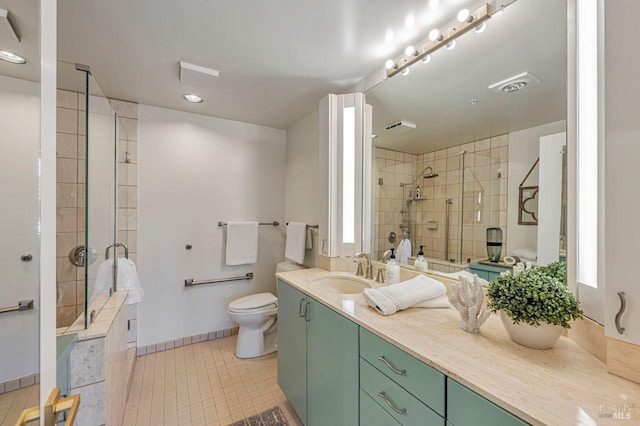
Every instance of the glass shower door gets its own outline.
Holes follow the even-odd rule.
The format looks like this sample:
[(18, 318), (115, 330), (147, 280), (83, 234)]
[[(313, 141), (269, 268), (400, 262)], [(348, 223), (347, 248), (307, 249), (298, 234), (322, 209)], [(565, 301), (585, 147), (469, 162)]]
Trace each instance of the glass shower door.
[(85, 151), (84, 174), (84, 181), (80, 183), (79, 192), (85, 194), (84, 211), (84, 244), (87, 249), (87, 260), (84, 272), (85, 296), (84, 323), (87, 328), (110, 295), (114, 285), (114, 265), (106, 259), (115, 257), (112, 250), (109, 256), (109, 247), (115, 243), (116, 237), (116, 157), (117, 137), (116, 114), (94, 78), (89, 72), (85, 72), (86, 76), (86, 96), (84, 100), (84, 140)]

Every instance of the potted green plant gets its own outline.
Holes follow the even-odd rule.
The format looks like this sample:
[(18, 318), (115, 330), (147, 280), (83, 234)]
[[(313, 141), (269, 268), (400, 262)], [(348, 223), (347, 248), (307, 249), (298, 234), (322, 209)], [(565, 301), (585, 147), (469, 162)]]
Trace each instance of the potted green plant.
[(495, 279), (490, 283), (488, 291), (488, 307), (494, 312), (500, 311), (501, 320), (512, 340), (524, 346), (536, 349), (549, 349), (557, 341), (565, 328), (570, 328), (570, 321), (582, 318), (582, 312), (577, 301), (566, 285), (566, 267), (563, 262), (555, 262), (547, 266), (535, 268), (515, 274), (505, 274)]

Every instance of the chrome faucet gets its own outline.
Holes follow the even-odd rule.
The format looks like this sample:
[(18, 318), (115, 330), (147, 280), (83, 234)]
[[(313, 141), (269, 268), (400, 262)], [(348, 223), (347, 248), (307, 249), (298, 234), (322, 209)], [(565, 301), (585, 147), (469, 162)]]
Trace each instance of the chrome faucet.
[(373, 267), (371, 263), (371, 259), (368, 253), (361, 252), (360, 253), (356, 253), (355, 256), (357, 258), (364, 258), (368, 261), (367, 262), (365, 277), (367, 279), (373, 279)]
[(392, 252), (391, 253), (391, 249), (389, 249), (384, 252), (382, 256), (382, 261), (383, 263), (387, 263), (389, 259)]

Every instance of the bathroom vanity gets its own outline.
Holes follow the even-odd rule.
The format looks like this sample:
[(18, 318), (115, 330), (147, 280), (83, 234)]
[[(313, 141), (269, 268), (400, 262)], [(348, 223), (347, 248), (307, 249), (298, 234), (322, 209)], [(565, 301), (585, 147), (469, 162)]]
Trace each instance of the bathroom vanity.
[[(512, 425), (534, 424), (539, 425), (604, 424), (612, 418), (602, 409), (610, 404), (632, 404), (631, 396), (640, 394), (640, 386), (607, 373), (605, 365), (563, 336), (552, 350), (538, 351), (522, 347), (511, 341), (496, 315), (492, 315), (477, 334), (460, 330), (458, 313), (452, 309), (408, 309), (391, 316), (382, 316), (367, 307), (361, 294), (343, 294), (312, 284), (323, 278), (349, 275), (316, 268), (278, 274), (279, 320), (278, 383), (304, 423), (310, 426), (328, 424), (355, 425)], [(640, 412), (632, 407), (632, 420), (640, 421)]]

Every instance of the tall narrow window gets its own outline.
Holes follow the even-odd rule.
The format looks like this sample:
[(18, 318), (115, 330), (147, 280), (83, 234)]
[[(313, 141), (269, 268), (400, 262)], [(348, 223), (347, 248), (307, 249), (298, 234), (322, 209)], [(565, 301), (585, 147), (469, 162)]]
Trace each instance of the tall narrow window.
[(355, 229), (354, 225), (355, 219), (355, 124), (356, 114), (355, 107), (345, 107), (343, 110), (343, 154), (342, 193), (343, 197), (342, 204), (343, 215), (342, 222), (342, 235), (343, 243), (355, 243)]
[(577, 112), (578, 128), (577, 151), (577, 171), (578, 175), (577, 184), (577, 237), (578, 241), (577, 258), (577, 282), (597, 289), (598, 259), (598, 138), (599, 134), (598, 121), (598, 7), (597, 0), (580, 0), (577, 4), (578, 26), (578, 53), (577, 57), (578, 77), (578, 93)]

